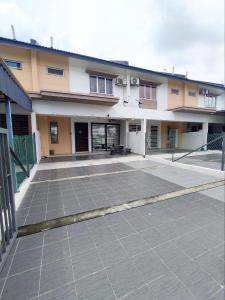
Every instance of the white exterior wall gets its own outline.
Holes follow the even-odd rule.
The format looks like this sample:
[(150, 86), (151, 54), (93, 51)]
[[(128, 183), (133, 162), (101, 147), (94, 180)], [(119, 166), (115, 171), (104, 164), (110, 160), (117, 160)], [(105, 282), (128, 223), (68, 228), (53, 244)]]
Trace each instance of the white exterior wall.
[(201, 146), (205, 143), (205, 135), (202, 130), (198, 132), (191, 132), (183, 133), (182, 136), (182, 149), (193, 150)]

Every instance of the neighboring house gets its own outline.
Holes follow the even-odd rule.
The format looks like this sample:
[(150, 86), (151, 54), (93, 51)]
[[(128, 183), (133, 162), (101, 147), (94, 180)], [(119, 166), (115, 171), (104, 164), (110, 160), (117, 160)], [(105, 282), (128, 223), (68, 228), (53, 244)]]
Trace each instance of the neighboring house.
[[(145, 154), (146, 141), (147, 139), (147, 148), (165, 148), (174, 147), (186, 149), (190, 149), (207, 141), (207, 133), (218, 133), (225, 131), (224, 118), (219, 112), (225, 111), (225, 104), (224, 85), (220, 84), (191, 80), (181, 75), (153, 71), (131, 66), (126, 62), (120, 61), (109, 61), (41, 46), (35, 41), (28, 43), (4, 38), (0, 38), (0, 55), (32, 99), (33, 113), (29, 115), (21, 109), (12, 107), (14, 134), (27, 134), (35, 131), (40, 138), (41, 156), (70, 154), (78, 152), (108, 150), (114, 145), (121, 144), (130, 147), (134, 153)], [(4, 125), (3, 110), (0, 119), (0, 127)]]

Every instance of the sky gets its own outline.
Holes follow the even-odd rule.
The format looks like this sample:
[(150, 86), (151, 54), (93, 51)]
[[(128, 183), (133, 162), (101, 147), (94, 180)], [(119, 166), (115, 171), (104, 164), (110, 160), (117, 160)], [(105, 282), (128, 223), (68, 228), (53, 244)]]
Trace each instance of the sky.
[(50, 46), (50, 36), (53, 36), (55, 48), (110, 60), (128, 60), (130, 65), (141, 67), (152, 70), (172, 72), (173, 65), (176, 73), (184, 74), (188, 73), (189, 78), (220, 83), (224, 82), (224, 0), (117, 0), (12, 0), (0, 0), (0, 36), (12, 39), (11, 24), (15, 26), (16, 39), (28, 42), (30, 38), (36, 39), (41, 45)]

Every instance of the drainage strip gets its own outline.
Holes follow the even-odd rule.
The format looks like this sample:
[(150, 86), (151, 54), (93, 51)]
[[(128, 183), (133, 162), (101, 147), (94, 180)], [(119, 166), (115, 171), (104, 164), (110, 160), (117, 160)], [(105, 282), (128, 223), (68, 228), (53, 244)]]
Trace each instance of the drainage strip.
[(60, 227), (65, 226), (84, 221), (123, 211), (130, 209), (135, 208), (154, 203), (174, 198), (214, 188), (225, 185), (225, 180), (221, 180), (219, 181), (215, 181), (210, 183), (199, 185), (173, 192), (171, 192), (159, 195), (138, 200), (130, 201), (126, 203), (113, 206), (109, 207), (104, 207), (76, 214), (66, 216), (37, 223), (35, 224), (25, 225), (18, 228), (18, 233), (17, 237), (21, 237), (45, 231)]
[(36, 184), (48, 182), (55, 182), (69, 180), (78, 179), (89, 178), (99, 176), (111, 175), (116, 174), (127, 173), (132, 172), (136, 172), (139, 170), (137, 169), (130, 169), (128, 170), (124, 170), (112, 172), (98, 173), (86, 175), (82, 175), (70, 177), (59, 178), (55, 179), (50, 179), (38, 181), (33, 181), (29, 184)]

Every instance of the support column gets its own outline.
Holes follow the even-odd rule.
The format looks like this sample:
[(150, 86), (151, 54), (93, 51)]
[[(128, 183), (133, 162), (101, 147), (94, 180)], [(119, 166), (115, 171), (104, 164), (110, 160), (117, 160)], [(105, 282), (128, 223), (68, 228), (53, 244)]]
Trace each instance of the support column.
[(37, 113), (33, 112), (31, 114), (31, 129), (35, 144), (34, 143), (36, 157), (36, 161), (38, 164), (41, 158), (41, 148), (40, 135), (38, 130), (37, 129), (37, 121), (36, 114)]
[(146, 119), (142, 119), (141, 122), (141, 153), (144, 157), (146, 154), (146, 123), (147, 125)]
[[(6, 121), (7, 133), (8, 142), (11, 148), (14, 150), (13, 130), (12, 123), (11, 105), (10, 99), (7, 96), (6, 100), (5, 105)], [(18, 191), (17, 190), (17, 185), (16, 172), (15, 163), (12, 158), (11, 161), (11, 167), (12, 177), (14, 192)]]
[[(203, 138), (203, 144), (206, 144), (207, 143), (208, 133), (208, 122), (204, 122), (203, 124), (202, 122), (202, 126)], [(205, 145), (204, 150), (207, 150), (207, 146), (206, 147)]]

